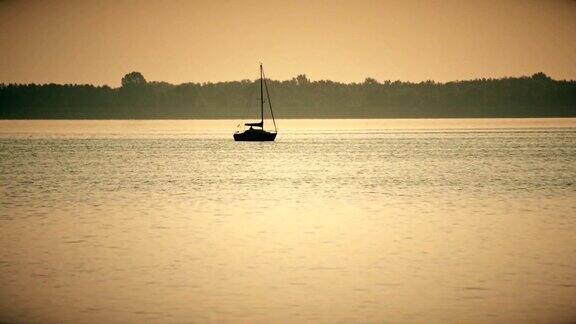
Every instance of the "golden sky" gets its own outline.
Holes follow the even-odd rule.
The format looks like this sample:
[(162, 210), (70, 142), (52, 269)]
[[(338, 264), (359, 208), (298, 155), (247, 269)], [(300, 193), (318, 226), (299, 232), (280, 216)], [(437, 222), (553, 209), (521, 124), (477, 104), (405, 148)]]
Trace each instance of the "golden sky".
[(358, 82), (369, 76), (381, 80), (448, 80), (527, 75), (541, 70), (556, 79), (576, 79), (576, 0), (494, 0), (344, 1), (272, 1), (219, 1), (98, 1), (0, 0), (0, 82), (83, 83), (118, 85), (122, 76), (129, 71), (141, 71), (148, 80), (159, 80), (173, 83), (235, 80), (256, 78), (258, 62), (263, 62), (270, 78), (287, 79), (304, 72), (313, 80), (326, 79), (347, 82)]

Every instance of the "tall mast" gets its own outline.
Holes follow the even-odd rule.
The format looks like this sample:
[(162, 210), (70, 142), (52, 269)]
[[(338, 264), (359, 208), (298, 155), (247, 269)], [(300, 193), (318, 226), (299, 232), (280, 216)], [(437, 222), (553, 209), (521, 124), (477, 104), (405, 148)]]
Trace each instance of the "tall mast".
[(261, 117), (262, 129), (264, 129), (264, 125), (263, 120), (264, 122), (263, 115), (264, 100), (263, 97), (263, 70), (262, 63), (260, 63), (260, 90), (261, 98), (260, 96), (261, 102)]

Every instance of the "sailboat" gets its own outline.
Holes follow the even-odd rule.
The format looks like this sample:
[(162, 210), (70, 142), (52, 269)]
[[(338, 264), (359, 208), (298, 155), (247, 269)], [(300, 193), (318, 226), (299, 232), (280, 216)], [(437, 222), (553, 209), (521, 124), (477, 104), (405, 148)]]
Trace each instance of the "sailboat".
[[(262, 64), (260, 64), (260, 117), (261, 117), (259, 122), (247, 123), (243, 125), (248, 128), (241, 132), (237, 131), (233, 135), (235, 141), (274, 141), (277, 134), (277, 130), (269, 94), (268, 87), (265, 80), (263, 68)], [(264, 129), (264, 88), (266, 93), (266, 94), (274, 127), (274, 132), (269, 132)]]

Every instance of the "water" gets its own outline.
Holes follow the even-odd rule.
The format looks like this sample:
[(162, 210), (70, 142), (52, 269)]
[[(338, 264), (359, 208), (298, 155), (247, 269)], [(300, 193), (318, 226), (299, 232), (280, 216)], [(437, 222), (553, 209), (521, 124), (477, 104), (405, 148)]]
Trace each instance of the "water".
[(465, 120), (279, 121), (284, 128), (274, 143), (233, 143), (227, 121), (0, 121), (0, 322), (32, 323), (247, 322), (310, 322), (477, 323), (510, 322), (559, 323), (576, 321), (576, 119), (521, 120)]

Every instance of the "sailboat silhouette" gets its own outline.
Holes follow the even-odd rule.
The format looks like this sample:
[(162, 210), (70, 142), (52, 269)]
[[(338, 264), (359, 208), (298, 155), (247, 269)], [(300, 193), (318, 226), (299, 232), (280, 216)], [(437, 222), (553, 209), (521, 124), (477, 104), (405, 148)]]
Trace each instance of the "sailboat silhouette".
[[(260, 122), (247, 123), (243, 124), (248, 128), (241, 132), (236, 131), (233, 135), (235, 141), (274, 141), (276, 137), (277, 133), (277, 129), (275, 121), (271, 103), (268, 88), (264, 76), (263, 67), (260, 63), (260, 107), (261, 117)], [(269, 106), (274, 127), (274, 132), (269, 132), (264, 129), (264, 88), (266, 93), (267, 99)]]

